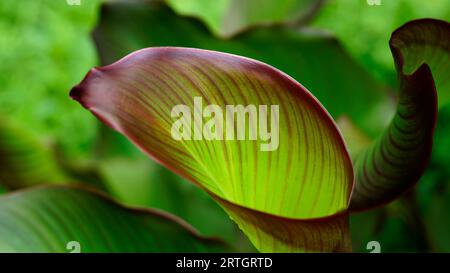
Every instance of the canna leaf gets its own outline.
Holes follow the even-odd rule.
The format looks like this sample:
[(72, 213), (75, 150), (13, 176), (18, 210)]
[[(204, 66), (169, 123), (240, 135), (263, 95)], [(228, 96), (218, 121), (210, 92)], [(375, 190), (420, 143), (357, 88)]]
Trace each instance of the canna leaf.
[(222, 252), (230, 250), (222, 243), (214, 239), (203, 238), (187, 224), (174, 216), (150, 209), (134, 209), (123, 207), (97, 191), (70, 186), (48, 186), (14, 192), (0, 197), (0, 252), (70, 252), (72, 247), (79, 247), (79, 251), (84, 253), (99, 252)]
[(450, 31), (450, 25), (442, 21), (430, 19), (411, 21), (392, 33), (390, 44), (396, 66), (400, 85), (397, 112), (391, 124), (383, 135), (374, 143), (357, 157), (355, 161), (356, 182), (351, 203), (351, 210), (363, 210), (389, 202), (406, 191), (420, 179), (427, 165), (431, 155), (434, 129), (436, 125), (437, 113), (437, 100), (436, 87), (440, 89), (440, 94), (446, 94), (448, 86), (450, 61), (448, 53), (448, 43)]
[(450, 23), (444, 21), (432, 19), (421, 19), (408, 22), (393, 33), (390, 42), (391, 47), (397, 66), (403, 66), (397, 69), (403, 69), (404, 74), (411, 74), (419, 68), (424, 62), (428, 65), (432, 72), (438, 94), (439, 107), (450, 103)]
[(58, 165), (54, 156), (48, 147), (47, 147), (34, 135), (14, 122), (0, 115), (0, 184), (10, 189), (16, 189), (44, 183), (62, 183), (67, 181), (67, 177)]
[[(109, 126), (125, 135), (135, 144), (160, 163), (203, 188), (221, 205), (260, 251), (348, 251), (350, 246), (347, 228), (347, 208), (353, 181), (353, 172), (350, 159), (342, 138), (332, 119), (320, 104), (306, 89), (284, 73), (258, 61), (230, 54), (189, 48), (160, 47), (144, 49), (133, 53), (113, 64), (96, 69), (92, 69), (81, 83), (72, 89), (71, 96)], [(243, 140), (235, 140), (219, 132), (230, 132), (237, 137), (240, 126), (236, 128), (239, 117), (233, 122), (223, 120), (236, 113), (219, 113), (228, 106), (242, 105), (242, 110), (237, 110), (245, 120)], [(176, 121), (186, 124), (192, 121), (180, 134), (192, 132), (194, 140), (180, 139), (173, 130)], [(202, 115), (206, 105), (215, 105), (214, 115), (197, 118), (191, 115)], [(177, 119), (172, 116), (175, 106), (181, 106), (185, 113)], [(215, 122), (215, 130), (209, 130), (204, 123)], [(270, 140), (261, 138), (270, 127)], [(206, 140), (208, 134), (196, 135), (202, 130), (207, 131), (212, 140)], [(258, 135), (255, 140), (250, 135)]]
[(301, 22), (305, 21), (311, 17), (317, 12), (324, 1), (322, 0), (218, 0), (214, 1), (204, 0), (165, 0), (177, 13), (182, 15), (193, 16), (197, 17), (203, 21), (215, 35), (223, 37), (229, 37), (251, 26), (264, 24), (285, 23), (296, 21)]

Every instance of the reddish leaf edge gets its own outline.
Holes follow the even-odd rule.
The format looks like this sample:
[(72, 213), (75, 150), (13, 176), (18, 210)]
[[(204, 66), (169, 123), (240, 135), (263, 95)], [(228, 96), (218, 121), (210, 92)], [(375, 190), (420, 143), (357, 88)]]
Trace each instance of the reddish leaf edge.
[[(397, 40), (402, 40), (397, 36), (399, 36), (410, 28), (416, 27), (422, 25), (435, 25), (442, 28), (446, 28), (450, 29), (450, 23), (446, 21), (437, 19), (429, 18), (421, 18), (423, 19), (418, 19), (407, 22), (395, 30), (391, 35), (389, 42), (390, 49), (394, 58), (394, 62), (398, 71), (403, 71), (404, 61), (404, 57), (401, 51), (401, 48), (396, 44)], [(450, 51), (450, 46), (443, 43), (439, 41), (439, 43), (435, 43), (432, 45), (439, 47), (448, 51)], [(419, 66), (415, 71), (409, 74), (410, 75), (417, 71), (421, 67)]]

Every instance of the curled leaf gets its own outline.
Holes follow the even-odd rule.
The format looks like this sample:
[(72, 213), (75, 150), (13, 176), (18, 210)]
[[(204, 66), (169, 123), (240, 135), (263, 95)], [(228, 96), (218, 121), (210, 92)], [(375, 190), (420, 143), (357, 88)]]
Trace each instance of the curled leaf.
[[(449, 76), (448, 70), (450, 63), (448, 48), (450, 25), (439, 20), (425, 19), (410, 22), (400, 28), (393, 33), (390, 43), (396, 66), (399, 80), (399, 88), (397, 112), (386, 132), (370, 147), (360, 154), (355, 161), (355, 189), (352, 196), (351, 210), (361, 210), (387, 203), (403, 193), (416, 183), (422, 175), (427, 165), (431, 155), (434, 130), (437, 118), (437, 98), (436, 87), (443, 93), (448, 92), (447, 88)], [(439, 85), (435, 87), (435, 82)]]
[(219, 241), (202, 237), (182, 220), (156, 210), (144, 209), (132, 209), (121, 206), (102, 194), (93, 190), (66, 186), (48, 186), (14, 192), (0, 197), (0, 252), (69, 252), (75, 250), (83, 253), (114, 252), (222, 252), (229, 251), (228, 247)]
[[(346, 211), (353, 183), (353, 172), (351, 162), (342, 138), (330, 116), (313, 96), (302, 86), (284, 73), (258, 61), (234, 55), (198, 49), (164, 47), (142, 49), (111, 65), (91, 70), (82, 82), (71, 90), (71, 96), (109, 126), (123, 134), (157, 161), (203, 188), (223, 206), (260, 251), (327, 251), (348, 250), (347, 221)], [(240, 127), (235, 128), (228, 121), (220, 122), (229, 117), (228, 106), (239, 107), (231, 115), (244, 120), (242, 139), (238, 139)], [(187, 124), (180, 138), (172, 133), (175, 123)], [(205, 109), (214, 109), (214, 115), (204, 114)], [(214, 121), (215, 130), (203, 125)], [(228, 132), (237, 138), (231, 138), (218, 132)], [(209, 138), (201, 131), (211, 133), (215, 138)], [(183, 115), (172, 115), (182, 109)], [(266, 230), (263, 237), (259, 230)], [(192, 136), (190, 140), (184, 133)], [(231, 130), (224, 126), (231, 125)]]
[(438, 101), (440, 107), (450, 102), (450, 23), (441, 20), (429, 19), (422, 19), (409, 22), (398, 29), (392, 34), (390, 44), (398, 70), (402, 70), (407, 75), (411, 74), (419, 68), (422, 64), (426, 63), (431, 69), (436, 88), (438, 95)]

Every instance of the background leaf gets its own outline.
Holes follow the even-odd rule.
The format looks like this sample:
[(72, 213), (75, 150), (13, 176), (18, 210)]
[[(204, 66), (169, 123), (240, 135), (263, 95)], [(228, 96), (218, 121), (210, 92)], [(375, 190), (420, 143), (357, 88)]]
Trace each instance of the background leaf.
[(445, 105), (440, 110), (435, 135), (435, 141), (430, 165), (417, 187), (417, 197), (419, 208), (419, 217), (422, 217), (426, 228), (426, 236), (429, 241), (430, 250), (434, 252), (449, 252), (450, 235), (448, 231), (450, 227), (449, 217), (445, 214), (450, 208), (449, 197), (450, 199), (450, 171), (448, 167), (448, 163), (450, 159), (448, 151), (450, 150), (450, 141), (448, 137), (450, 133), (450, 105)]
[(324, 1), (320, 0), (217, 0), (213, 1), (205, 0), (165, 0), (178, 14), (199, 17), (215, 35), (223, 37), (229, 37), (249, 27), (256, 25), (264, 25), (277, 23), (297, 21), (299, 23), (312, 17), (317, 12)]
[(0, 184), (10, 189), (16, 189), (44, 183), (64, 183), (70, 181), (58, 165), (55, 157), (50, 148), (40, 141), (38, 137), (29, 132), (24, 128), (12, 121), (0, 116)]
[(367, 1), (341, 0), (328, 0), (314, 21), (313, 25), (327, 30), (335, 34), (352, 56), (374, 75), (379, 79), (390, 84), (393, 87), (397, 86), (397, 81), (396, 72), (393, 65), (391, 53), (386, 45), (388, 44), (392, 32), (400, 26), (411, 20), (422, 18), (432, 18), (450, 21), (450, 7), (447, 0), (435, 0), (431, 1), (411, 0), (382, 1), (382, 5), (376, 6), (367, 5)]
[(17, 192), (0, 197), (0, 252), (70, 252), (66, 248), (67, 242), (76, 241), (81, 245), (81, 252), (87, 253), (96, 252), (222, 252), (230, 250), (218, 240), (203, 238), (184, 222), (174, 217), (155, 210), (145, 209), (132, 209), (121, 206), (95, 191), (71, 187), (42, 187), (35, 189)]

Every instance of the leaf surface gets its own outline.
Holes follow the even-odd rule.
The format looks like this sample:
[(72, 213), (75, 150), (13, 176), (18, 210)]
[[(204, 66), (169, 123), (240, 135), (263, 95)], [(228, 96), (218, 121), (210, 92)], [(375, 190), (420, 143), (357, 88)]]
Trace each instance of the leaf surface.
[(214, 239), (203, 238), (186, 223), (175, 217), (156, 210), (144, 209), (134, 209), (123, 207), (96, 191), (74, 187), (50, 186), (20, 191), (0, 196), (0, 252), (69, 252), (74, 249), (66, 249), (71, 245), (78, 244), (82, 253), (115, 252), (222, 252), (229, 251), (226, 245)]
[(398, 74), (399, 82), (399, 88), (397, 112), (386, 132), (376, 141), (356, 158), (355, 163), (356, 182), (351, 204), (351, 210), (362, 210), (383, 204), (391, 201), (409, 189), (419, 180), (428, 164), (432, 151), (433, 136), (437, 118), (437, 100), (436, 83), (444, 95), (448, 85), (450, 61), (447, 50), (450, 31), (450, 25), (442, 21), (430, 19), (411, 21), (392, 33), (390, 44)]
[[(71, 90), (71, 96), (107, 124), (123, 134), (157, 161), (203, 188), (218, 201), (237, 223), (260, 251), (331, 251), (348, 250), (347, 225), (346, 211), (353, 182), (353, 173), (350, 159), (342, 138), (330, 116), (313, 96), (306, 89), (284, 73), (258, 61), (234, 55), (197, 49), (166, 47), (144, 49), (133, 53), (111, 65), (91, 70), (82, 82)], [(245, 120), (245, 138), (237, 141), (237, 128), (231, 127), (234, 139), (222, 134), (224, 139), (206, 140), (205, 136), (195, 139), (195, 130), (206, 130), (204, 124), (215, 119), (204, 116), (197, 120), (191, 118), (195, 114), (201, 114), (207, 105), (215, 105), (224, 111), (228, 105), (255, 106), (255, 121), (239, 109)], [(173, 138), (172, 129), (176, 118), (170, 115), (179, 104), (189, 109), (189, 116), (185, 112), (180, 120), (190, 123), (187, 131), (193, 132), (191, 140)], [(265, 124), (255, 122), (265, 116), (273, 134), (269, 145), (260, 138), (251, 140), (250, 133), (261, 134)], [(229, 113), (214, 112), (214, 118), (221, 117), (214, 127), (225, 133)], [(200, 98), (202, 106), (194, 101)]]
[(178, 14), (199, 17), (215, 35), (223, 37), (229, 37), (249, 27), (257, 25), (264, 25), (278, 23), (286, 23), (294, 21), (301, 22), (310, 18), (318, 11), (323, 2), (322, 0), (217, 0), (213, 1), (203, 0), (165, 0)]
[(444, 21), (432, 19), (421, 19), (409, 22), (396, 30), (392, 35), (390, 42), (391, 49), (393, 52), (397, 66), (402, 66), (397, 69), (402, 69), (405, 74), (411, 74), (419, 68), (424, 62), (430, 67), (433, 77), (438, 95), (439, 107), (449, 103), (450, 100), (450, 23)]

